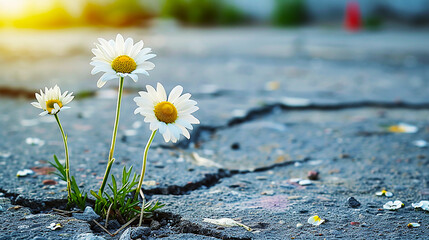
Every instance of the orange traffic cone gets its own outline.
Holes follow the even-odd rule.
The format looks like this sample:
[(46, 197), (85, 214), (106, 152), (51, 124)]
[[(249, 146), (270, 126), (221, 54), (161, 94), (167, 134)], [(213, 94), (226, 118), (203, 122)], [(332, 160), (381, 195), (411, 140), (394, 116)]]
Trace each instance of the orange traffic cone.
[(359, 3), (355, 1), (349, 1), (346, 6), (345, 19), (344, 26), (346, 30), (353, 32), (359, 31), (361, 28), (361, 15), (360, 10)]

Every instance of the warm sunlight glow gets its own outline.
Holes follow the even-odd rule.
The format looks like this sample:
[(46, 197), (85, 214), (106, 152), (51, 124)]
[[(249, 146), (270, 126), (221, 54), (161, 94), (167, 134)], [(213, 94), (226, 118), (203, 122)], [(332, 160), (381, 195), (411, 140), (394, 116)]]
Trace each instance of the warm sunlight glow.
[(8, 0), (0, 0), (0, 14), (2, 18), (12, 18), (19, 17), (23, 15), (25, 10), (25, 6), (28, 1), (29, 0), (12, 0), (14, 1)]

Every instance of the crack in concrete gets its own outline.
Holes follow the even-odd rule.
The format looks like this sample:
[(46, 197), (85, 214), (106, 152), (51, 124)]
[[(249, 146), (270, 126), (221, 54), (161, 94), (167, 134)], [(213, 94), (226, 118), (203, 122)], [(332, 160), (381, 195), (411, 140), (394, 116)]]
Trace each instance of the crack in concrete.
[(32, 213), (35, 214), (45, 212), (52, 210), (52, 208), (57, 208), (62, 209), (67, 204), (67, 200), (65, 199), (58, 199), (54, 198), (54, 199), (45, 200), (29, 199), (24, 197), (20, 194), (16, 193), (12, 193), (9, 191), (0, 188), (0, 193), (3, 193), (5, 197), (11, 200), (11, 204), (16, 205), (18, 205), (29, 208)]

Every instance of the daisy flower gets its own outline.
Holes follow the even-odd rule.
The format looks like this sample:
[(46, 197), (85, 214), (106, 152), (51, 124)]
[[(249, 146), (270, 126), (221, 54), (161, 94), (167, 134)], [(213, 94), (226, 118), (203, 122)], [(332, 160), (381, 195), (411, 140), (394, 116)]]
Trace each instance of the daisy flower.
[(40, 94), (38, 93), (35, 94), (37, 101), (38, 102), (32, 102), (31, 104), (35, 107), (44, 110), (40, 115), (43, 116), (47, 114), (55, 115), (56, 114), (61, 110), (70, 108), (66, 106), (65, 105), (69, 103), (73, 100), (74, 96), (71, 95), (74, 93), (68, 93), (68, 91), (65, 91), (62, 95), (60, 89), (56, 84), (55, 87), (51, 88), (45, 88), (45, 92), (44, 92), (40, 89)]
[(384, 203), (383, 208), (387, 210), (391, 210), (393, 211), (401, 208), (405, 206), (404, 205), (401, 201), (397, 200), (395, 201), (388, 201), (385, 205)]
[(310, 224), (318, 226), (319, 225), (325, 222), (325, 220), (320, 218), (318, 215), (317, 215), (310, 217), (307, 222)]
[(429, 201), (425, 200), (424, 200), (422, 201), (421, 201), (417, 203), (412, 203), (412, 206), (416, 209), (421, 209), (427, 211), (429, 211)]
[(382, 196), (391, 197), (393, 196), (393, 193), (385, 190), (383, 189), (382, 191), (378, 192), (376, 192), (377, 197), (378, 196)]
[(117, 34), (116, 41), (112, 40), (108, 41), (102, 38), (98, 39), (99, 43), (96, 43), (96, 48), (91, 49), (95, 56), (90, 64), (94, 67), (90, 74), (94, 75), (100, 72), (104, 72), (104, 73), (97, 82), (97, 87), (101, 88), (109, 80), (119, 77), (124, 77), (128, 76), (137, 83), (138, 78), (138, 74), (143, 74), (149, 76), (147, 70), (151, 70), (156, 66), (151, 62), (146, 61), (156, 56), (155, 54), (150, 54), (152, 48), (143, 48), (144, 44), (142, 40), (134, 44), (132, 38), (128, 38), (124, 41), (123, 35)]
[(190, 135), (187, 129), (193, 130), (192, 124), (200, 124), (199, 120), (192, 115), (191, 114), (199, 109), (196, 105), (197, 101), (190, 100), (191, 94), (187, 93), (182, 95), (183, 88), (180, 85), (173, 88), (168, 97), (168, 99), (163, 85), (158, 82), (156, 91), (152, 86), (148, 85), (146, 86), (147, 92), (143, 91), (139, 92), (140, 97), (135, 97), (134, 100), (138, 107), (134, 112), (135, 114), (139, 113), (145, 117), (144, 121), (150, 123), (150, 129), (153, 131), (158, 130), (163, 136), (165, 142), (169, 142), (170, 140), (174, 143), (178, 141), (181, 133), (189, 139)]

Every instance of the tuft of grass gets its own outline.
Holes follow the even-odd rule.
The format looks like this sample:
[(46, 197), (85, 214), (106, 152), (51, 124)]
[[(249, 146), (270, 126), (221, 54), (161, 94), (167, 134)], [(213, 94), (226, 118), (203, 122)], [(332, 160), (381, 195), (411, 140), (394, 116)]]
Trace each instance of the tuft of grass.
[[(86, 206), (86, 204), (87, 194), (80, 191), (80, 190), (73, 175), (72, 177), (71, 175), (71, 187), (72, 193), (70, 197), (67, 207), (69, 209), (74, 206), (76, 206), (82, 210), (84, 210)], [(61, 164), (58, 159), (56, 155), (54, 155), (54, 162), (49, 162), (50, 164), (58, 170), (58, 172), (54, 172), (55, 175), (59, 176), (61, 180), (66, 181), (67, 181), (65, 165)]]
[[(138, 185), (139, 175), (134, 174), (131, 179), (132, 166), (127, 170), (125, 166), (124, 166), (121, 179), (121, 187), (114, 176), (115, 175), (111, 175), (111, 184), (108, 184), (109, 189), (109, 193), (105, 192), (102, 196), (91, 190), (91, 194), (97, 199), (94, 208), (95, 212), (104, 218), (108, 215), (110, 219), (116, 219), (123, 224), (140, 214), (141, 210), (139, 199), (134, 200), (133, 194), (136, 190), (134, 186)], [(164, 206), (158, 202), (150, 201), (144, 205), (145, 211), (144, 217), (148, 218), (151, 217), (154, 211)]]

